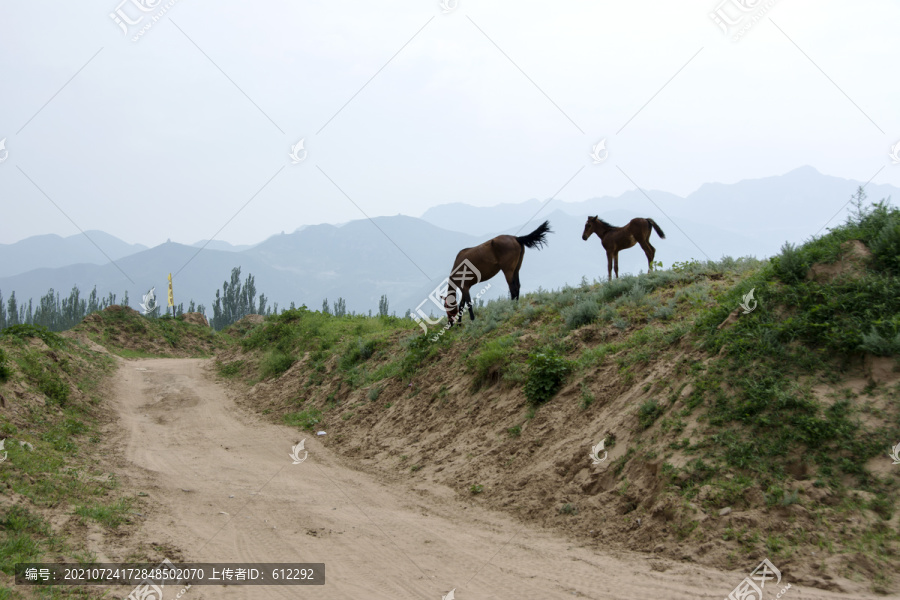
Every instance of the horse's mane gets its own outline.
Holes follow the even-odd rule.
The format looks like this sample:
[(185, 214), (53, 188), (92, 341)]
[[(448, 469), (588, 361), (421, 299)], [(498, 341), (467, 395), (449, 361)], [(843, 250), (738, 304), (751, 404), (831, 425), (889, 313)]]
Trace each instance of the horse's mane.
[(602, 219), (597, 218), (596, 221), (605, 226), (613, 229), (617, 229), (619, 227), (615, 226), (614, 226)]

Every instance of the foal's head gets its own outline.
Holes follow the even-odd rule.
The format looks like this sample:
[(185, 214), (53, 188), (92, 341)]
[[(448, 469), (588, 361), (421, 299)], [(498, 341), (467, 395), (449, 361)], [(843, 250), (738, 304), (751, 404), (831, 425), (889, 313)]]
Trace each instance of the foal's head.
[(583, 234), (582, 239), (586, 241), (595, 231), (595, 227), (598, 221), (598, 216), (589, 216), (586, 221), (585, 228)]

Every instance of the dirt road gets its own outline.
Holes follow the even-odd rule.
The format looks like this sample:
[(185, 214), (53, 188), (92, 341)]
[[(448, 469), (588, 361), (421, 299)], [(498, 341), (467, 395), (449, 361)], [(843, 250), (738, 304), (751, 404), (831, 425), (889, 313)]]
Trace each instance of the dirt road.
[[(184, 562), (313, 562), (326, 564), (325, 586), (195, 586), (182, 597), (186, 600), (215, 599), (349, 598), (439, 600), (453, 588), (458, 600), (587, 598), (605, 600), (724, 598), (749, 573), (716, 571), (639, 554), (603, 553), (577, 546), (554, 533), (521, 524), (508, 516), (465, 505), (450, 488), (387, 485), (349, 466), (345, 459), (327, 450), (320, 439), (285, 426), (274, 425), (237, 406), (227, 390), (212, 378), (209, 361), (194, 359), (121, 360), (110, 402), (117, 418), (108, 431), (125, 486), (148, 495), (137, 536), (144, 542), (180, 548)], [(792, 587), (783, 597), (791, 599), (863, 598)], [(290, 459), (291, 447), (304, 438), (309, 457), (298, 465)], [(786, 576), (781, 586), (767, 585), (765, 598), (772, 598), (789, 580)]]

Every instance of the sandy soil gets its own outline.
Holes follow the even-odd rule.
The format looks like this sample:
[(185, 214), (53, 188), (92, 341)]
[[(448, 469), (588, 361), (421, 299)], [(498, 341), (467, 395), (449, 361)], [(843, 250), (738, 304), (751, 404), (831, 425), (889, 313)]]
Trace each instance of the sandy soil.
[[(171, 560), (183, 562), (317, 562), (326, 564), (325, 586), (195, 586), (182, 596), (185, 600), (310, 598), (439, 599), (453, 589), (458, 600), (580, 598), (603, 599), (723, 599), (749, 572), (725, 572), (637, 553), (604, 554), (581, 546), (557, 533), (523, 524), (506, 515), (463, 503), (452, 489), (434, 484), (388, 483), (360, 470), (323, 446), (322, 440), (288, 427), (275, 425), (238, 406), (232, 394), (214, 380), (208, 359), (150, 359), (121, 361), (110, 403), (115, 417), (107, 432), (111, 465), (129, 492), (143, 493), (138, 530), (116, 549), (96, 547), (100, 560), (120, 561), (138, 546), (170, 548)], [(794, 585), (782, 597), (790, 600), (877, 597), (830, 593)], [(308, 459), (292, 465), (291, 447), (304, 438)], [(767, 585), (764, 598), (773, 598), (789, 580)], [(124, 597), (128, 591), (118, 587), (113, 597)], [(168, 588), (166, 600), (180, 590)]]

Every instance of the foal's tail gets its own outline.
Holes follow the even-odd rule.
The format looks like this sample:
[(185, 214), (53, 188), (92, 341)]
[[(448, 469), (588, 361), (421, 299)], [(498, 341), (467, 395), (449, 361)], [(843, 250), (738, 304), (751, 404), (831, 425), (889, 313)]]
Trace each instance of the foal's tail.
[(516, 237), (516, 240), (523, 246), (529, 248), (535, 248), (540, 249), (546, 242), (546, 233), (553, 233), (549, 225), (549, 221), (546, 221), (531, 233), (525, 236)]
[(661, 239), (665, 239), (665, 234), (654, 220), (650, 218), (646, 218), (648, 222), (656, 232)]

